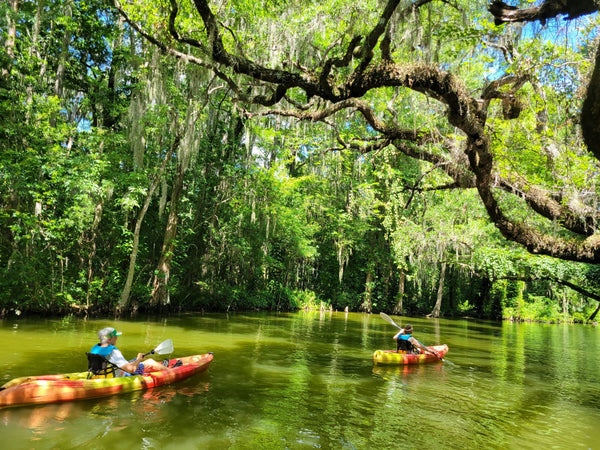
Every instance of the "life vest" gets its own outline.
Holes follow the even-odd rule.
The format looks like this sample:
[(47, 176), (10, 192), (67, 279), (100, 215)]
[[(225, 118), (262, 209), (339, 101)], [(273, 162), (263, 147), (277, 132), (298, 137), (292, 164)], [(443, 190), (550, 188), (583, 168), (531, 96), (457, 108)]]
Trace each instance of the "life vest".
[(412, 336), (408, 334), (401, 334), (397, 339), (397, 351), (403, 351), (408, 353), (412, 353), (416, 350), (412, 343), (409, 340)]
[(109, 345), (103, 348), (100, 344), (96, 344), (90, 351), (90, 353), (97, 354), (103, 356), (107, 358), (112, 352), (116, 347), (112, 345)]

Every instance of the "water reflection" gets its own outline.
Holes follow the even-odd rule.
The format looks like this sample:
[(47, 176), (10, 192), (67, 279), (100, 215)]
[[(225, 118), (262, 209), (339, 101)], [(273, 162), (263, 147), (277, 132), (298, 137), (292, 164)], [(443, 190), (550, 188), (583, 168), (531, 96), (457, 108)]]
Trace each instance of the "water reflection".
[[(437, 363), (409, 366), (373, 366), (373, 350), (392, 348), (395, 329), (376, 315), (323, 311), (283, 314), (262, 313), (186, 315), (154, 320), (121, 321), (117, 327), (124, 330), (123, 350), (127, 355), (171, 337), (178, 355), (215, 352), (215, 358), (207, 374), (155, 390), (69, 404), (0, 410), (0, 432), (11, 448), (220, 448), (394, 448), (407, 442), (411, 448), (494, 448), (595, 447), (600, 440), (600, 338), (596, 329), (586, 327), (398, 317), (398, 323), (411, 322), (419, 332), (418, 339), (427, 344), (449, 344), (448, 356), (456, 365)], [(0, 364), (0, 377), (73, 371), (77, 359), (93, 340), (97, 329), (112, 324), (106, 321), (22, 321), (17, 329), (5, 322), (0, 325), (0, 340), (9, 353)]]
[(381, 378), (387, 381), (399, 381), (408, 382), (412, 376), (423, 375), (431, 371), (434, 371), (440, 373), (444, 370), (443, 363), (433, 363), (428, 365), (418, 364), (396, 365), (398, 366), (390, 365), (374, 365), (372, 371), (373, 375)]
[(19, 408), (19, 410), (11, 409), (0, 410), (0, 421), (4, 426), (11, 427), (15, 426), (29, 429), (36, 433), (44, 433), (48, 427), (56, 427), (67, 419), (72, 417), (77, 407), (73, 401), (69, 403), (46, 405), (30, 408)]
[(154, 422), (168, 419), (168, 414), (161, 414), (167, 404), (174, 402), (179, 404), (190, 403), (195, 396), (209, 392), (210, 384), (207, 380), (198, 383), (177, 388), (171, 385), (143, 391), (138, 391), (119, 396), (46, 405), (11, 408), (0, 410), (0, 423), (5, 427), (12, 429), (27, 429), (31, 435), (31, 440), (38, 440), (49, 433), (53, 434), (62, 430), (67, 426), (80, 422), (85, 423), (86, 430), (92, 424), (98, 423), (98, 420), (112, 422), (122, 415), (122, 411), (132, 409)]

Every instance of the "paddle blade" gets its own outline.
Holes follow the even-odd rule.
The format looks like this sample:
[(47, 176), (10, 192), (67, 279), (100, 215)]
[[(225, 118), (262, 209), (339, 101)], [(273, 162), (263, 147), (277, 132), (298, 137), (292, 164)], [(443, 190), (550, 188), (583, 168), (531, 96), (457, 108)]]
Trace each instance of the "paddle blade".
[(161, 343), (155, 348), (154, 353), (159, 354), (166, 354), (173, 353), (174, 349), (172, 340), (168, 339)]
[(388, 322), (399, 329), (401, 329), (401, 327), (394, 322), (388, 315), (382, 312), (380, 312), (380, 317)]

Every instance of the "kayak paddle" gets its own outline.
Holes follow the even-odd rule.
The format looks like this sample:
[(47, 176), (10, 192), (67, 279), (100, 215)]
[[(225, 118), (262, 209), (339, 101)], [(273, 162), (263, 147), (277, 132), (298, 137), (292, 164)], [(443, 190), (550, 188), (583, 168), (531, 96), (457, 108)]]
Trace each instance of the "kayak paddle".
[[(380, 312), (380, 316), (385, 320), (391, 324), (399, 329), (403, 329), (402, 328), (394, 322), (388, 315), (382, 312)], [(434, 351), (430, 351), (430, 353), (434, 354), (438, 359), (445, 362), (449, 362), (441, 357)], [(424, 347), (429, 348), (423, 344), (419, 341), (416, 341)]]
[(402, 327), (401, 327), (394, 322), (388, 315), (382, 312), (380, 312), (380, 314), (381, 318), (382, 318), (391, 324), (399, 329), (402, 329)]
[(144, 358), (149, 355), (152, 354), (161, 354), (159, 355), (173, 353), (174, 349), (172, 340), (171, 339), (167, 339), (161, 343), (153, 350), (145, 354), (144, 353)]

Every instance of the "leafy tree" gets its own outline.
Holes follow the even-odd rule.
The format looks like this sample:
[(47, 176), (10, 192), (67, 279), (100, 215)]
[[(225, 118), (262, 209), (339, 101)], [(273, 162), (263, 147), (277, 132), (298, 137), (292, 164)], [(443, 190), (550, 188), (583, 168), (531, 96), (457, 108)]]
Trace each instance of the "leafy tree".
[[(479, 3), (444, 5), (443, 11), (434, 11), (429, 0), (403, 5), (397, 0), (387, 1), (382, 8), (367, 2), (330, 14), (318, 15), (308, 8), (303, 20), (314, 24), (288, 36), (281, 44), (281, 52), (271, 52), (268, 59), (245, 43), (244, 36), (260, 37), (259, 28), (266, 22), (275, 27), (273, 18), (295, 13), (294, 7), (273, 4), (270, 10), (262, 10), (255, 22), (240, 26), (240, 18), (249, 17), (242, 1), (230, 9), (219, 9), (216, 16), (208, 1), (194, 1), (195, 15), (204, 25), (204, 34), (189, 36), (190, 19), (180, 14), (190, 3), (172, 1), (164, 5), (169, 27), (158, 34), (142, 30), (117, 2), (118, 7), (128, 20), (149, 39), (174, 56), (221, 68), (217, 72), (231, 87), (239, 100), (272, 108), (276, 104), (289, 107), (285, 113), (302, 119), (323, 120), (343, 110), (352, 110), (360, 114), (373, 134), (368, 141), (371, 149), (394, 145), (413, 156), (442, 164), (458, 186), (475, 187), (491, 219), (506, 238), (524, 245), (529, 251), (575, 261), (597, 262), (599, 247), (594, 236), (595, 211), (576, 211), (569, 201), (562, 201), (544, 186), (517, 176), (518, 166), (506, 177), (495, 157), (494, 146), (504, 145), (487, 124), (492, 120), (518, 121), (524, 107), (518, 99), (527, 83), (555, 91), (551, 83), (545, 83), (541, 65), (521, 67), (525, 59), (513, 61), (509, 53), (504, 60), (494, 51), (484, 51), (500, 46), (504, 35), (498, 33), (478, 13)], [(414, 91), (413, 100), (429, 110), (429, 122), (423, 121), (411, 129), (386, 117), (385, 110), (376, 110), (368, 100), (372, 92), (386, 87)], [(549, 1), (528, 15), (508, 14), (496, 2), (491, 9), (498, 21), (545, 20), (560, 14), (583, 15), (597, 10), (592, 0), (567, 7), (561, 2)], [(535, 213), (561, 227), (554, 232), (511, 216), (510, 209), (502, 204), (498, 188), (524, 199)], [(468, 57), (480, 66), (487, 61), (498, 73), (494, 79), (470, 80), (461, 64)], [(582, 114), (584, 137), (597, 125), (587, 126), (588, 110), (595, 108), (593, 81)], [(421, 33), (420, 23), (428, 22), (440, 25), (430, 33)], [(293, 100), (297, 91), (305, 92), (304, 108)], [(298, 53), (301, 42), (307, 42), (314, 51)], [(577, 83), (582, 84), (587, 65), (583, 64)], [(489, 46), (479, 44), (477, 37), (493, 40)], [(363, 19), (358, 23), (351, 20), (359, 10)], [(470, 13), (474, 19), (464, 22), (464, 12)], [(414, 31), (414, 39), (408, 41), (403, 37)], [(527, 39), (532, 45), (541, 36)], [(459, 140), (453, 144), (453, 135), (458, 132)], [(423, 53), (408, 50), (423, 47)], [(185, 52), (183, 45), (190, 46), (190, 54)], [(168, 31), (173, 43), (165, 38)], [(437, 150), (427, 150), (428, 143)], [(305, 29), (318, 30), (314, 35)], [(499, 103), (503, 111), (495, 111)], [(566, 199), (568, 191), (559, 195)], [(476, 52), (483, 49), (479, 59)], [(587, 145), (593, 150), (589, 137)]]
[[(566, 13), (569, 20), (596, 12), (597, 6), (592, 0), (567, 2), (547, 0), (539, 7), (522, 10), (493, 1), (489, 14), (483, 13), (485, 2), (461, 2), (433, 7), (434, 2), (426, 0), (407, 3), (391, 0), (381, 4), (367, 1), (347, 7), (332, 3), (265, 4), (253, 5), (254, 19), (250, 21), (245, 2), (233, 2), (230, 8), (216, 9), (204, 0), (162, 3), (167, 20), (145, 29), (135, 20), (135, 7), (146, 8), (142, 0), (116, 6), (133, 27), (165, 52), (194, 64), (211, 67), (232, 91), (236, 100), (250, 108), (263, 107), (270, 113), (329, 124), (342, 147), (368, 153), (391, 146), (412, 158), (425, 161), (447, 176), (438, 187), (475, 188), (489, 217), (505, 238), (523, 245), (529, 252), (571, 261), (597, 263), (600, 247), (595, 236), (597, 189), (588, 189), (590, 177), (597, 169), (597, 161), (585, 149), (594, 150), (598, 84), (596, 75), (600, 70), (593, 62), (593, 47), (595, 15), (569, 35), (578, 41), (561, 49), (552, 30), (497, 25), (530, 21), (546, 21)], [(352, 114), (359, 119), (363, 132), (350, 138), (339, 124)], [(251, 44), (257, 41), (274, 43), (270, 52), (263, 52), (264, 47)], [(593, 75), (585, 95), (579, 95), (589, 73)], [(580, 122), (574, 121), (572, 111), (582, 110)], [(556, 67), (556, 55), (561, 54), (566, 64)], [(203, 32), (198, 32), (197, 22), (203, 23)], [(563, 103), (568, 109), (552, 109)], [(583, 141), (576, 131), (580, 123)]]
[[(1, 308), (55, 311), (184, 308), (249, 308), (294, 309), (302, 303), (316, 307), (440, 315), (467, 314), (497, 318), (503, 313), (521, 319), (595, 316), (596, 312), (581, 297), (597, 300), (597, 200), (594, 116), (597, 69), (594, 58), (597, 18), (593, 1), (544, 1), (539, 7), (520, 9), (499, 2), (365, 1), (231, 2), (220, 4), (198, 0), (131, 0), (115, 9), (101, 1), (58, 0), (33, 2), (12, 1), (0, 3), (0, 62), (0, 232)], [(552, 19), (568, 13), (567, 22)]]

